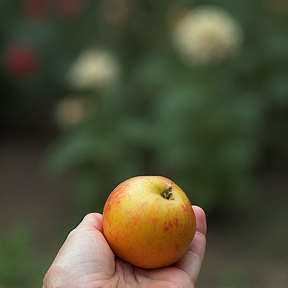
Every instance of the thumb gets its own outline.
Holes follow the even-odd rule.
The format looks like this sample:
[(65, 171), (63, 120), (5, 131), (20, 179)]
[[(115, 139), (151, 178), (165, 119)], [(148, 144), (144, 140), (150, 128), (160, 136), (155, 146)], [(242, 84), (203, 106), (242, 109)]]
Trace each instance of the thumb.
[(85, 229), (90, 228), (95, 229), (103, 233), (103, 215), (99, 213), (90, 213), (86, 215), (76, 229)]

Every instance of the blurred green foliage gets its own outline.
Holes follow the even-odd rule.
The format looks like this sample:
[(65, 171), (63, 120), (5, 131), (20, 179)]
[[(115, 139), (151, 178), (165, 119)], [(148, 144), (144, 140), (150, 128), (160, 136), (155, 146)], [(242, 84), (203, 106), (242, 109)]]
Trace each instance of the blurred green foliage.
[[(49, 156), (51, 167), (58, 172), (74, 170), (75, 201), (80, 208), (87, 211), (96, 207), (100, 210), (109, 192), (120, 182), (129, 177), (141, 174), (160, 174), (171, 178), (187, 192), (193, 203), (201, 205), (208, 211), (223, 202), (236, 203), (249, 199), (253, 189), (254, 174), (269, 154), (287, 165), (288, 125), (288, 37), (287, 5), (285, 1), (262, 0), (250, 1), (166, 1), (156, 0), (128, 1), (83, 1), (83, 5), (72, 13), (59, 8), (57, 1), (48, 9), (30, 14), (23, 7), (25, 1), (6, 1), (0, 3), (0, 24), (1, 44), (4, 48), (11, 43), (25, 42), (32, 46), (37, 56), (36, 73), (23, 77), (11, 75), (2, 67), (1, 76), (4, 86), (1, 113), (8, 118), (16, 111), (22, 111), (32, 101), (52, 105), (71, 94), (90, 100), (89, 115), (82, 121), (64, 131), (51, 149)], [(241, 25), (244, 32), (244, 44), (234, 56), (210, 65), (190, 66), (180, 60), (172, 44), (170, 24), (177, 11), (194, 8), (203, 4), (212, 4), (228, 11)], [(112, 53), (119, 60), (121, 71), (119, 81), (110, 90), (94, 89), (73, 89), (66, 80), (67, 72), (79, 54), (92, 47), (99, 47)]]
[(43, 282), (41, 281), (47, 267), (47, 261), (42, 258), (36, 250), (33, 241), (33, 234), (31, 225), (27, 222), (19, 221), (3, 235), (1, 235), (0, 244), (0, 287), (39, 287), (39, 283)]

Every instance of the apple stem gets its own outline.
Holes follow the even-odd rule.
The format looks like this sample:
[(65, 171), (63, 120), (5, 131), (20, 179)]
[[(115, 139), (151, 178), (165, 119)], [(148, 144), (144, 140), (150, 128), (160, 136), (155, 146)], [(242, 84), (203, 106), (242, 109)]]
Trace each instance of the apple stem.
[(174, 200), (174, 196), (172, 192), (172, 188), (171, 185), (168, 189), (164, 189), (164, 190), (161, 194), (162, 197), (168, 200)]

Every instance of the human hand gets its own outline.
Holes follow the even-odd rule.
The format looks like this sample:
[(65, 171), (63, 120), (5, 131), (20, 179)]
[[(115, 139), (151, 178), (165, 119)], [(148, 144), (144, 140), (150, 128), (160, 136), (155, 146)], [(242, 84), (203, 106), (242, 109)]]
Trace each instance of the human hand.
[(92, 213), (85, 216), (83, 220), (75, 229), (71, 231), (45, 276), (43, 288), (63, 288), (67, 287), (72, 288), (76, 287), (91, 288), (103, 287), (112, 288), (132, 287), (139, 288), (159, 288), (180, 287), (187, 288), (195, 287), (200, 271), (205, 252), (206, 240), (206, 219), (204, 211), (199, 206), (192, 206), (195, 214), (197, 230), (188, 250), (181, 259), (171, 266), (157, 269), (144, 269), (136, 267), (114, 255), (102, 233), (102, 229), (103, 215), (96, 213)]

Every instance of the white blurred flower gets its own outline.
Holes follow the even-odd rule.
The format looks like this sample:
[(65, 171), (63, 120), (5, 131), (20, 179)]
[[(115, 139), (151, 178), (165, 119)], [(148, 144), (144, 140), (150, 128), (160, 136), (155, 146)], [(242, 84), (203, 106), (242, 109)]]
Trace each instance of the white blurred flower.
[(60, 127), (63, 128), (67, 128), (76, 124), (80, 122), (86, 118), (89, 112), (89, 103), (88, 99), (80, 97), (75, 96), (71, 96), (64, 99), (60, 101), (56, 107), (55, 112), (55, 116), (54, 114), (56, 124)]
[(185, 62), (192, 64), (208, 64), (217, 62), (229, 56), (234, 54), (241, 45), (243, 40), (243, 31), (239, 22), (224, 10), (215, 6), (209, 5), (205, 5), (191, 10), (179, 19), (174, 26), (172, 35), (173, 43), (177, 51)]
[(92, 49), (86, 51), (82, 53), (72, 66), (68, 73), (68, 81), (73, 88), (78, 89), (90, 89), (97, 88), (101, 90), (105, 90), (111, 88), (116, 82), (119, 76), (120, 69), (119, 64), (117, 60), (112, 54), (108, 52), (103, 50)]

